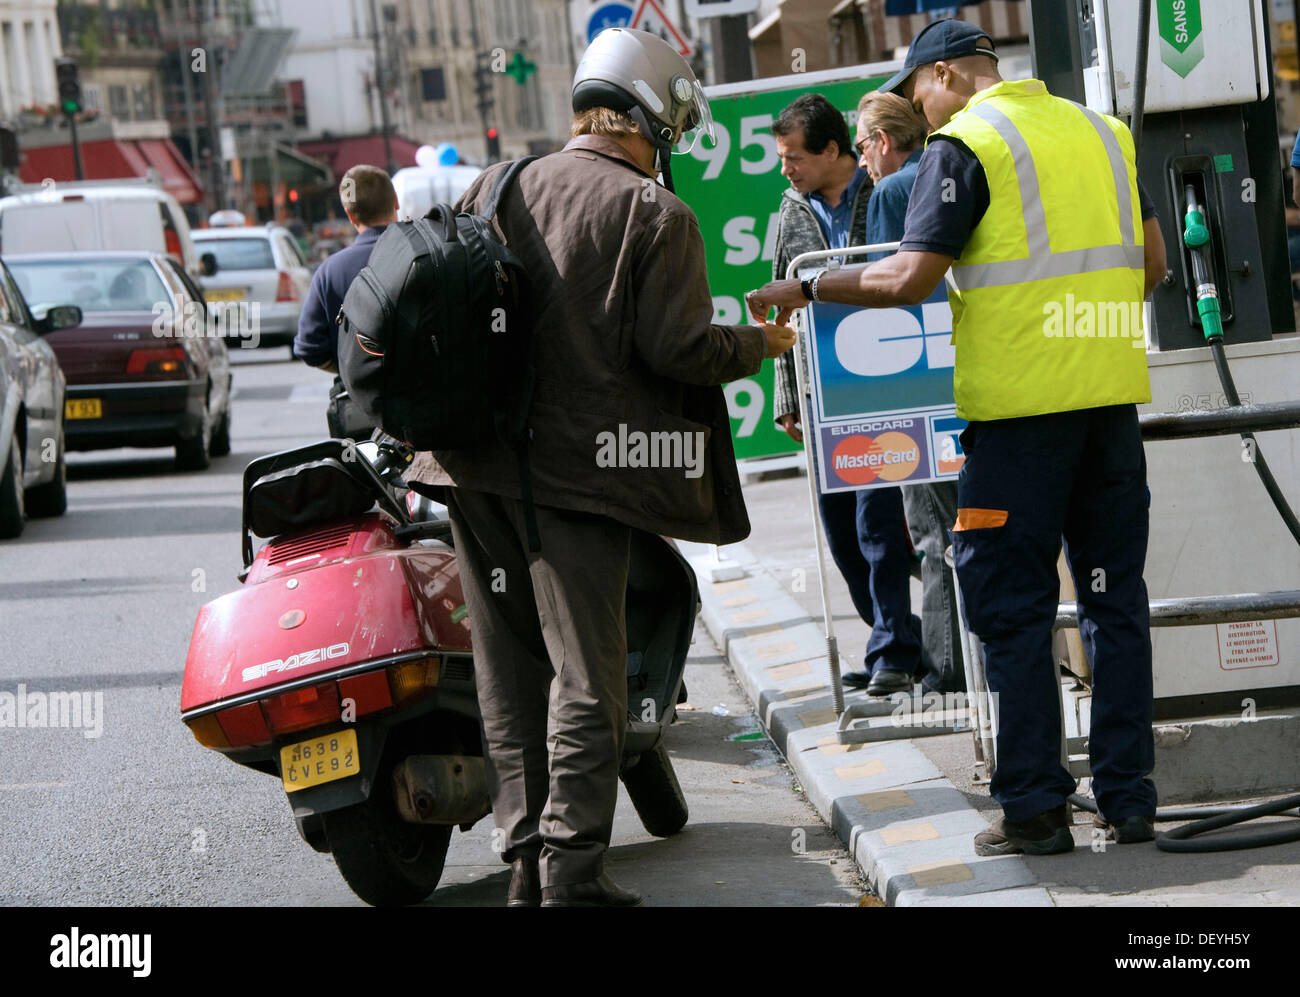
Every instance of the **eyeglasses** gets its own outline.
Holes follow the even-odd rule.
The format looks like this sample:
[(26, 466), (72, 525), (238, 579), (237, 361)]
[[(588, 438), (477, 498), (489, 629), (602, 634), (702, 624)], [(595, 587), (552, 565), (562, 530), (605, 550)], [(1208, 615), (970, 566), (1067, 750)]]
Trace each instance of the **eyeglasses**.
[(879, 129), (869, 132), (865, 137), (860, 138), (854, 143), (854, 148), (859, 158), (863, 155), (867, 146), (876, 141), (877, 136)]

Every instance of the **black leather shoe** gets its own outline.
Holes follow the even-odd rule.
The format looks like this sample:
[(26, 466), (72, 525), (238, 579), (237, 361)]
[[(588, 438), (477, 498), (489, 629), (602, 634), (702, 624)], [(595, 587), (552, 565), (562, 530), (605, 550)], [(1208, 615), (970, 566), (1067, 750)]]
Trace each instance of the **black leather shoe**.
[(871, 672), (863, 671), (841, 673), (842, 685), (847, 688), (856, 689), (865, 689), (869, 687), (871, 680)]
[(542, 888), (541, 907), (629, 907), (640, 906), (644, 900), (641, 895), (618, 887), (607, 875), (603, 874), (597, 879), (577, 884)]
[(507, 907), (538, 907), (541, 903), (541, 891), (537, 856), (515, 858), (511, 864), (511, 875), (507, 903)]
[(874, 673), (870, 683), (867, 687), (868, 694), (872, 696), (887, 696), (895, 693), (904, 692), (913, 692), (914, 680), (908, 673), (898, 670), (879, 668)]

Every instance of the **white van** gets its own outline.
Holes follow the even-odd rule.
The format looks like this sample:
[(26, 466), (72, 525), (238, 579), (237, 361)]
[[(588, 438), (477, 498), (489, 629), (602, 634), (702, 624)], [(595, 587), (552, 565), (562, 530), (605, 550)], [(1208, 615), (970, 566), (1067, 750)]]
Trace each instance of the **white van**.
[(49, 182), (44, 185), (24, 185), (17, 194), (0, 198), (0, 254), (23, 254), (91, 250), (148, 250), (172, 255), (196, 280), (203, 274), (185, 215), (175, 198), (150, 179)]

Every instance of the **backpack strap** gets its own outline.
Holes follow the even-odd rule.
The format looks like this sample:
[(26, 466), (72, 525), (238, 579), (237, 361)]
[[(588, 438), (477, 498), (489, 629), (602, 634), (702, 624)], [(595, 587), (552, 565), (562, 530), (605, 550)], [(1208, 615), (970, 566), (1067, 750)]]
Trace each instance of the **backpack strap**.
[(489, 194), (489, 198), (481, 215), (489, 220), (495, 217), (501, 200), (505, 195), (517, 176), (526, 166), (540, 157), (534, 156), (527, 156), (513, 162), (496, 178)]

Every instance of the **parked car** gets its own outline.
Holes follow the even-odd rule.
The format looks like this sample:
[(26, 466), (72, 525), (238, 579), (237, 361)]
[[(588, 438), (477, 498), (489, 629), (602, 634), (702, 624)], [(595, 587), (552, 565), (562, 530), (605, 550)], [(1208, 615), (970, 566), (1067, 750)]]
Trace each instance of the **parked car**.
[(40, 320), (34, 319), (8, 269), (0, 262), (0, 538), (16, 537), (22, 532), (26, 516), (61, 516), (67, 508), (64, 425), (65, 379), (47, 336), (54, 331), (76, 326), (82, 317), (76, 306), (56, 306), (48, 309)]
[(0, 251), (6, 255), (19, 254), (113, 250), (142, 250), (170, 255), (196, 280), (205, 269), (194, 245), (188, 220), (176, 199), (150, 179), (132, 179), (61, 182), (45, 185), (24, 185), (19, 194), (0, 198)]
[(121, 251), (74, 254), (58, 253), (6, 257), (13, 276), (38, 320), (53, 304), (75, 304), (82, 310), (82, 324), (46, 335), (66, 378), (65, 433), (69, 450), (90, 450), (117, 447), (175, 446), (177, 468), (201, 469), (230, 450), (230, 365), (226, 347), (215, 331), (201, 289), (177, 262), (165, 254)]
[[(310, 285), (312, 272), (298, 248), (297, 240), (283, 227), (267, 225), (251, 227), (226, 226), (196, 230), (193, 234), (199, 253), (215, 257), (215, 272), (199, 280), (209, 301), (226, 308), (256, 304), (256, 310), (244, 313), (257, 316), (256, 345), (283, 345), (291, 343), (296, 333), (302, 305)], [(228, 342), (248, 341), (250, 329), (228, 316), (222, 323)]]

